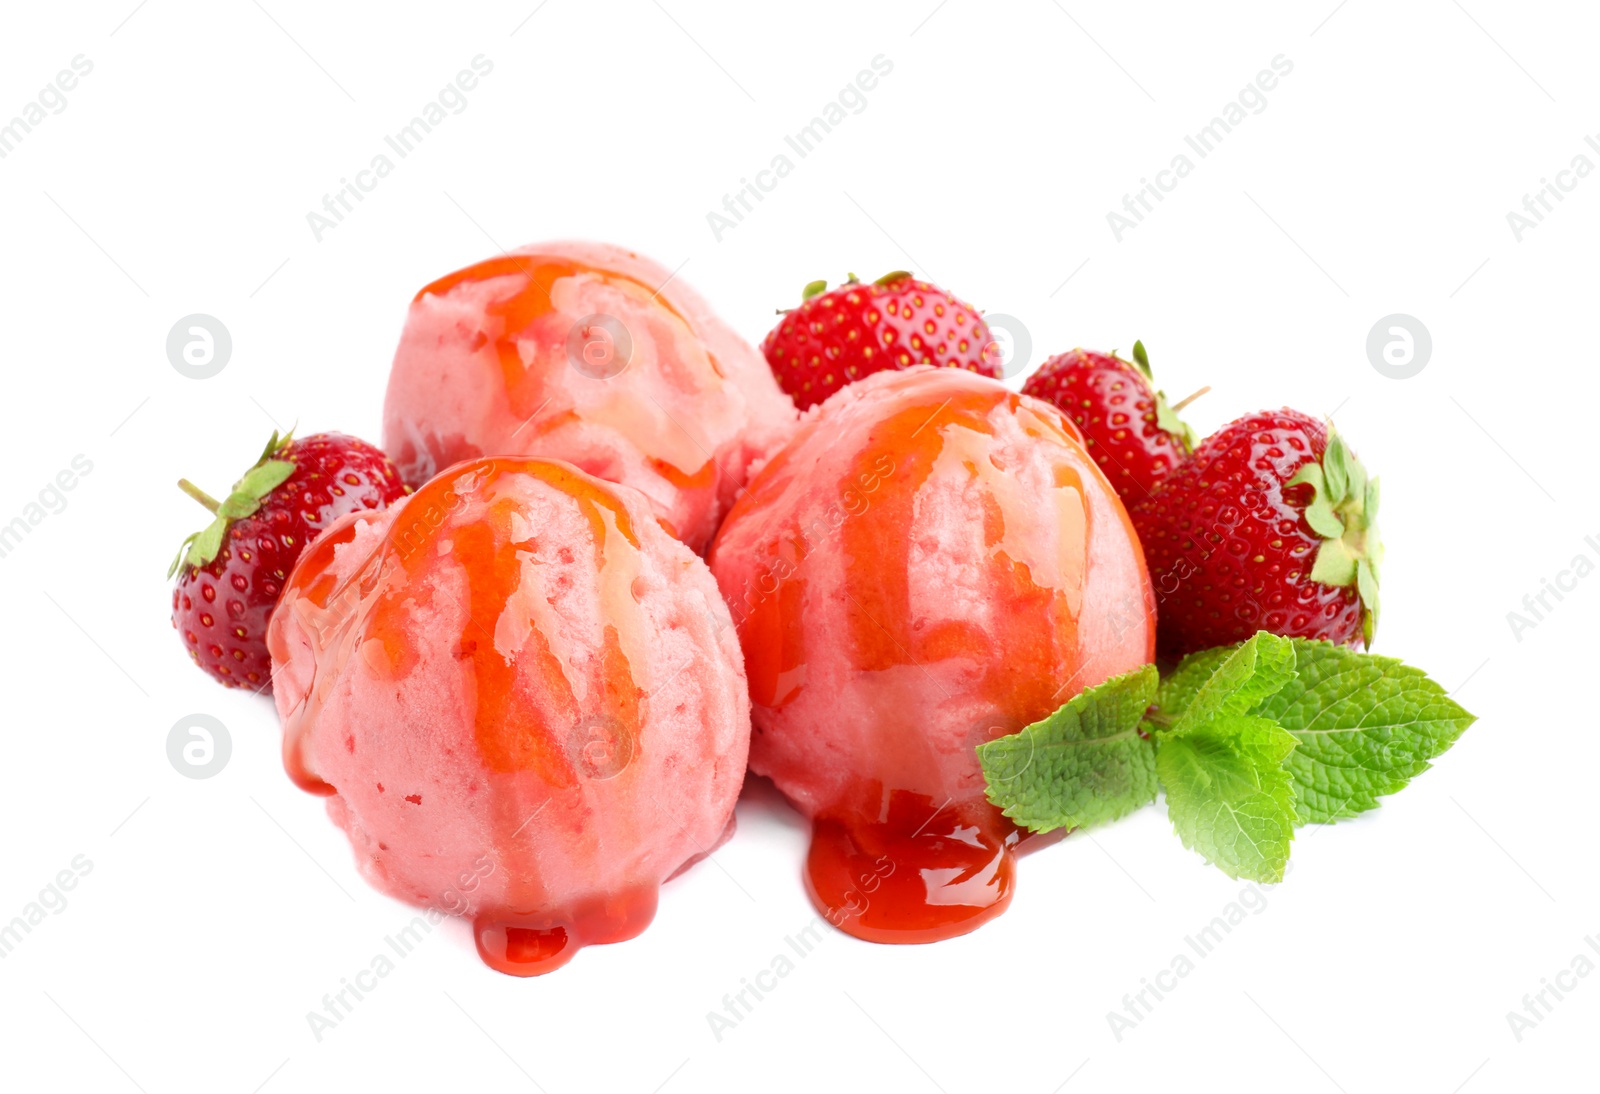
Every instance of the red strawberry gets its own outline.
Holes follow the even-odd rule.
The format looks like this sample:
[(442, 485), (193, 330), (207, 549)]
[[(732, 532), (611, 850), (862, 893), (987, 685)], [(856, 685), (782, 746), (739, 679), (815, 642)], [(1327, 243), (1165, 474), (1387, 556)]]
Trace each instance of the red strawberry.
[(1115, 356), (1079, 349), (1051, 357), (1030, 376), (1023, 387), (1024, 394), (1040, 397), (1063, 411), (1082, 431), (1088, 450), (1125, 504), (1130, 506), (1147, 498), (1157, 482), (1187, 457), (1197, 440), (1189, 427), (1179, 419), (1162, 394), (1152, 387), (1148, 358), (1141, 342), (1134, 342), (1132, 363)]
[(187, 538), (167, 576), (182, 572), (173, 591), (173, 623), (193, 660), (227, 687), (246, 686), (263, 692), (270, 685), (271, 665), (265, 639), (268, 619), (289, 573), (305, 546), (333, 520), (352, 511), (384, 508), (407, 493), (396, 468), (380, 450), (356, 438), (337, 433), (323, 433), (297, 440), (274, 433), (261, 457), (220, 504), (185, 479), (178, 485), (217, 515), (206, 529)]
[(1371, 644), (1378, 611), (1378, 566), (1382, 552), (1376, 525), (1378, 486), (1338, 435), (1307, 415), (1287, 409), (1241, 417), (1204, 441), (1189, 458), (1157, 484), (1151, 497), (1131, 509), (1158, 597), (1158, 651), (1169, 657), (1244, 640), (1261, 628), (1282, 636), (1325, 639), (1340, 645)]
[(793, 397), (801, 410), (820, 402), (849, 383), (876, 372), (922, 364), (957, 366), (998, 379), (1001, 374), (1000, 353), (978, 311), (939, 287), (898, 270), (870, 284), (859, 282), (852, 273), (848, 282), (830, 292), (822, 280), (806, 285), (801, 306), (788, 312), (762, 343), (762, 349), (782, 389)]

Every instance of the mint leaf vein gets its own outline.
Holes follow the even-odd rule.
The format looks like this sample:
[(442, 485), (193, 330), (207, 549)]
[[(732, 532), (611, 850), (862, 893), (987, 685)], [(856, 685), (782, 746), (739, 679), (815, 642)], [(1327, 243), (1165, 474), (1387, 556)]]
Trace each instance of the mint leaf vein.
[(1156, 785), (1153, 745), (1139, 733), (1140, 720), (1157, 693), (1157, 669), (1149, 665), (1084, 690), (1048, 717), (1016, 733), (982, 744), (977, 751), (987, 784), (987, 798), (1015, 822), (1038, 832), (1085, 827), (1116, 820), (1155, 799)]

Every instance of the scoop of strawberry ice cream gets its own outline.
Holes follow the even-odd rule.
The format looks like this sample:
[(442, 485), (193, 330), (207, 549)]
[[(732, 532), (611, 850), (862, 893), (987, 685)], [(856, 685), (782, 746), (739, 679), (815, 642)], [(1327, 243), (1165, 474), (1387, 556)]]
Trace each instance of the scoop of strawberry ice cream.
[(550, 459), (492, 458), (456, 464), (387, 512), (353, 515), (332, 526), (306, 550), (289, 579), (268, 631), (287, 768), (299, 786), (329, 797), (329, 815), (347, 831), (366, 878), (394, 898), (473, 917), (481, 955), (500, 970), (531, 975), (562, 965), (580, 945), (630, 939), (651, 922), (660, 883), (726, 838), (744, 774), (750, 727), (746, 679), (729, 614), (703, 561), (662, 529), (643, 496)]
[(1153, 651), (1152, 596), (1140, 549), (1121, 503), (1083, 448), (1077, 429), (1054, 408), (963, 370), (921, 367), (877, 374), (849, 386), (806, 414), (795, 437), (765, 466), (730, 512), (707, 557), (740, 631), (753, 702), (752, 771), (767, 775), (815, 823), (806, 882), (823, 915), (854, 935), (880, 941), (927, 941), (969, 931), (1001, 910), (1009, 899), (1017, 832), (987, 800), (975, 746), (1043, 718), (1084, 688), (1149, 662)]
[(796, 412), (760, 355), (717, 317), (685, 281), (648, 259), (611, 245), (568, 242), (527, 246), (448, 275), (420, 290), (411, 307), (389, 379), (384, 415), (384, 446), (410, 484), (421, 483), (452, 462), (482, 455), (542, 455), (566, 460), (595, 475), (634, 487), (649, 497), (677, 536), (702, 551), (746, 478), (749, 465), (778, 446), (793, 429)]

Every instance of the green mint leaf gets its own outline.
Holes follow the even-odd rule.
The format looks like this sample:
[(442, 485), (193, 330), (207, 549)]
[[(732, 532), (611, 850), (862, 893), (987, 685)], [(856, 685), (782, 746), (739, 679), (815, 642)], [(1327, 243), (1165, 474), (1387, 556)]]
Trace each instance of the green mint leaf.
[(1156, 695), (1158, 680), (1155, 666), (1146, 666), (1085, 690), (1048, 717), (1013, 734), (979, 745), (977, 751), (987, 784), (987, 798), (1015, 822), (1036, 831), (1086, 827), (1115, 820), (1154, 800), (1156, 791), (1154, 745), (1138, 733), (1141, 718)]
[(1266, 882), (1281, 881), (1287, 863), (1296, 819), (1294, 788), (1284, 762), (1295, 749), (1295, 739), (1271, 720), (1232, 713), (1221, 713), (1160, 739), (1155, 762), (1174, 827), (1183, 843), (1234, 878)]
[(1233, 653), (1237, 646), (1224, 646), (1205, 650), (1185, 656), (1176, 668), (1163, 678), (1159, 686), (1151, 723), (1158, 728), (1170, 728), (1187, 708), (1196, 693), (1211, 678), (1217, 667)]
[[(1328, 823), (1376, 808), (1379, 797), (1396, 792), (1429, 767), (1476, 719), (1420, 670), (1392, 658), (1357, 652), (1325, 642), (1289, 639), (1295, 656), (1294, 676), (1272, 695), (1254, 702), (1243, 714), (1274, 720), (1298, 742), (1286, 765), (1295, 786), (1299, 823)], [(1220, 647), (1187, 656), (1161, 684), (1155, 701), (1160, 720), (1175, 726), (1190, 708), (1197, 694), (1240, 647)]]
[(1259, 630), (1252, 638), (1234, 648), (1216, 665), (1210, 676), (1195, 688), (1172, 724), (1171, 733), (1177, 737), (1220, 716), (1249, 714), (1255, 706), (1283, 688), (1294, 678), (1296, 656), (1291, 640)]
[(1296, 676), (1278, 692), (1256, 704), (1249, 713), (1278, 722), (1298, 743), (1286, 766), (1296, 788), (1300, 823), (1331, 823), (1377, 807), (1379, 797), (1404, 789), (1411, 779), (1431, 767), (1430, 761), (1446, 751), (1476, 719), (1454, 701), (1422, 671), (1392, 658), (1362, 653), (1327, 643), (1295, 639)]
[(1296, 818), (1294, 791), (1283, 761), (1295, 747), (1295, 740), (1269, 719), (1249, 712), (1288, 686), (1295, 677), (1295, 651), (1289, 640), (1261, 631), (1240, 646), (1204, 651), (1186, 658), (1157, 692), (1157, 713), (1150, 723), (1171, 727), (1157, 732), (1156, 770), (1166, 794), (1169, 814), (1182, 842), (1234, 877), (1270, 882), (1282, 879)]

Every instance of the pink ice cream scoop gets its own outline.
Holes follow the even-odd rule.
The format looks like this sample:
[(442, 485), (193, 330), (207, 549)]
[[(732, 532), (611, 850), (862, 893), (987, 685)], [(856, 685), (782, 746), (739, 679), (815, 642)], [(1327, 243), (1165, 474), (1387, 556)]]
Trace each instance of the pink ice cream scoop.
[(398, 899), (473, 917), (480, 955), (497, 970), (530, 976), (563, 965), (581, 945), (625, 940), (643, 931), (653, 916), (661, 883), (730, 835), (750, 740), (749, 702), (742, 658), (725, 604), (704, 562), (663, 529), (644, 496), (552, 459), (483, 458), (454, 465), (387, 512), (354, 514), (332, 525), (305, 551), (290, 577), (268, 631), (287, 770), (301, 787), (329, 797), (328, 814), (346, 830), (368, 881)]
[(1122, 504), (1083, 447), (1077, 429), (1055, 408), (960, 369), (919, 367), (873, 375), (846, 387), (808, 412), (793, 440), (771, 459), (734, 506), (707, 556), (742, 636), (754, 708), (751, 771), (768, 776), (814, 824), (805, 880), (823, 915), (850, 934), (881, 942), (931, 942), (969, 931), (1002, 911), (1011, 897), (1014, 853), (1021, 834), (988, 801), (975, 746), (1044, 718), (1084, 688), (1149, 662), (1154, 638), (1152, 596), (1140, 548)]
[(770, 454), (792, 431), (797, 413), (757, 351), (717, 318), (685, 281), (646, 258), (611, 245), (567, 242), (527, 246), (448, 275), (422, 289), (413, 301), (391, 371), (384, 412), (384, 445), (408, 483), (419, 484), (450, 463), (483, 455), (542, 455), (565, 460), (598, 477), (632, 486), (646, 495), (679, 538), (701, 551), (744, 482), (751, 462)]

